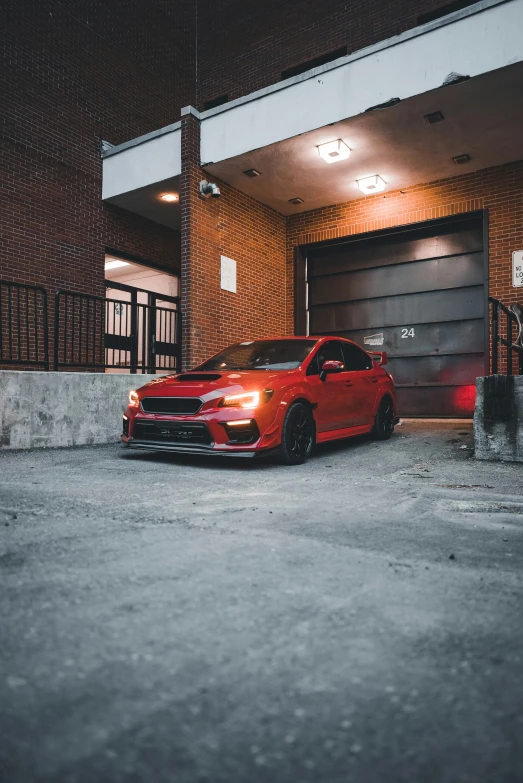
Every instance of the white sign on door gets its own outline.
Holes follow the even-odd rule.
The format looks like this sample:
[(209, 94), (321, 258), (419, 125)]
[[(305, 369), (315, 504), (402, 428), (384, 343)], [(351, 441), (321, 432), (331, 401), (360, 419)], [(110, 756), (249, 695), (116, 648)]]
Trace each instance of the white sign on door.
[(514, 251), (512, 255), (512, 267), (513, 287), (519, 287), (523, 286), (523, 251)]
[(236, 261), (222, 255), (221, 258), (221, 289), (235, 293), (236, 293)]

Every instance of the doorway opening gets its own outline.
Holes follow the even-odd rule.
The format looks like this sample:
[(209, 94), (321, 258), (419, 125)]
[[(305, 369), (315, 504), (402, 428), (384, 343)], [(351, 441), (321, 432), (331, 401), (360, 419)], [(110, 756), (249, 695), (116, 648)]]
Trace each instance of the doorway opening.
[(106, 254), (105, 263), (106, 306), (105, 328), (106, 372), (118, 373), (139, 371), (153, 373), (160, 371), (180, 371), (180, 330), (179, 277), (171, 273), (111, 254)]

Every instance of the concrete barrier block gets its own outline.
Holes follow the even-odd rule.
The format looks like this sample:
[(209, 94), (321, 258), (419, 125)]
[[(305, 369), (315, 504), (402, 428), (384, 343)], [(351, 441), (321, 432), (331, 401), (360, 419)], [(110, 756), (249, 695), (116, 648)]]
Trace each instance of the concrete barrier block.
[(0, 370), (0, 450), (59, 447), (118, 442), (121, 432), (122, 416), (130, 389), (137, 388), (160, 375), (137, 375), (108, 373), (38, 372)]
[(523, 462), (523, 376), (511, 376), (495, 375), (476, 379), (476, 401), (474, 422), (475, 458), (485, 460), (508, 461)]

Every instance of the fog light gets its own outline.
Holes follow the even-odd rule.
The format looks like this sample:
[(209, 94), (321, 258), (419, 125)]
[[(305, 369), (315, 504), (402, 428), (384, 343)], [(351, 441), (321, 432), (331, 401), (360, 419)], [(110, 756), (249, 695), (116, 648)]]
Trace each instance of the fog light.
[(123, 435), (127, 437), (129, 434), (129, 419), (124, 413), (123, 418)]
[(259, 439), (260, 434), (255, 420), (251, 419), (246, 419), (242, 420), (236, 420), (222, 423), (226, 431), (228, 438), (228, 444), (249, 444), (254, 442)]

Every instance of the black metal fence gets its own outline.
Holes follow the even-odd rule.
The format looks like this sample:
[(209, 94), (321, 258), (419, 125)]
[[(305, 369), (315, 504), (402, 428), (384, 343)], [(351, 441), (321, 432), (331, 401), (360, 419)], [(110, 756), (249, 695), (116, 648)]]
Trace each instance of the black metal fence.
[(521, 330), (521, 324), (515, 312), (493, 297), (489, 297), (491, 329), (491, 374), (496, 375), (504, 370), (506, 375), (523, 374), (523, 342)]
[(49, 352), (47, 295), (44, 288), (0, 280), (0, 365), (7, 365), (15, 367), (20, 365), (40, 367), (49, 370)]
[(136, 293), (130, 296), (130, 302), (61, 290), (56, 293), (55, 302), (54, 337), (54, 371), (65, 369), (115, 370), (146, 373), (169, 370), (176, 372), (180, 370), (180, 320), (179, 301), (177, 297), (160, 297), (162, 307), (157, 304), (153, 294), (149, 299), (149, 304), (138, 303)]

